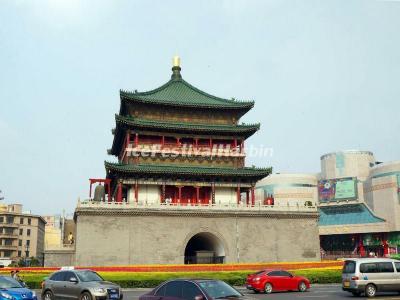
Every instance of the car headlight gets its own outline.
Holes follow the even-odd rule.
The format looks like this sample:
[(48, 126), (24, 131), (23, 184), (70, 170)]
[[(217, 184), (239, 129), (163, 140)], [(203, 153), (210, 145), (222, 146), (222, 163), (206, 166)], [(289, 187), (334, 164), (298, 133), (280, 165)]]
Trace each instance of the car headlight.
[(11, 299), (9, 300), (13, 299), (13, 297), (7, 293), (3, 292), (0, 292), (0, 296), (7, 299)]
[(259, 277), (255, 277), (254, 280), (255, 281), (260, 281), (260, 278)]
[(34, 291), (32, 291), (32, 297), (36, 297), (36, 292)]
[(95, 288), (94, 291), (96, 293), (105, 293), (106, 291), (106, 289), (104, 288)]

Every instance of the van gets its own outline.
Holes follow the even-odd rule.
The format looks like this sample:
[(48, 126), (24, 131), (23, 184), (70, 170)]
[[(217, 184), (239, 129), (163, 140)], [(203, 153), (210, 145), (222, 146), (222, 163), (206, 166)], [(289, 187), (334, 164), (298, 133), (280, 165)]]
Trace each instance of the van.
[(349, 259), (345, 260), (342, 272), (342, 290), (350, 292), (355, 296), (359, 296), (363, 293), (368, 297), (374, 297), (377, 292), (400, 292), (400, 260), (381, 258), (357, 258), (355, 259)]

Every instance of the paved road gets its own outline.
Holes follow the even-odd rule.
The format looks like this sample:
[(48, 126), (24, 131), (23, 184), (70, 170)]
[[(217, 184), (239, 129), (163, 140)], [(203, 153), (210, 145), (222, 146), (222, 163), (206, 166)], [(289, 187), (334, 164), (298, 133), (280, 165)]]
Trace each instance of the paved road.
[[(354, 297), (349, 293), (341, 291), (341, 285), (314, 285), (309, 291), (304, 293), (296, 292), (274, 293), (269, 295), (261, 294), (255, 294), (250, 291), (243, 289), (239, 288), (240, 291), (250, 298), (252, 298), (255, 300), (267, 300), (271, 299), (282, 300), (304, 300), (308, 299), (315, 300), (324, 299), (328, 300), (347, 299), (368, 299), (363, 297)], [(124, 291), (124, 300), (137, 300), (139, 296), (147, 292), (149, 289), (135, 289), (133, 290), (128, 290)], [(373, 299), (392, 300), (400, 300), (400, 295), (391, 293), (393, 294), (388, 294), (380, 295)]]
[[(267, 300), (271, 299), (282, 300), (317, 300), (321, 299), (323, 300), (354, 299), (358, 300), (361, 299), (368, 299), (364, 297), (354, 297), (349, 293), (341, 291), (341, 285), (313, 285), (310, 291), (304, 293), (296, 292), (274, 293), (269, 295), (261, 294), (255, 294), (245, 289), (239, 288), (240, 291), (250, 298), (257, 300)], [(124, 291), (124, 300), (137, 300), (139, 296), (152, 289), (128, 289)], [(390, 294), (389, 293), (380, 295), (372, 299), (391, 300), (400, 300), (400, 294)], [(40, 293), (38, 290), (38, 296)]]

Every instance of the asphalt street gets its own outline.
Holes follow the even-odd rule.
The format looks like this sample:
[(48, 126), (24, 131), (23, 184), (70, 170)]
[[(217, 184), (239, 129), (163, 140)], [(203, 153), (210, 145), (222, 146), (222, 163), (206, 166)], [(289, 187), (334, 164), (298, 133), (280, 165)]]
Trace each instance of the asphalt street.
[[(341, 291), (341, 285), (315, 285), (308, 291), (303, 293), (297, 292), (287, 292), (273, 293), (268, 295), (264, 294), (256, 294), (243, 288), (238, 288), (241, 292), (247, 296), (247, 298), (251, 298), (255, 300), (264, 300), (271, 299), (288, 300), (299, 299), (297, 300), (314, 299), (325, 299), (329, 300), (346, 299), (368, 299), (364, 297), (354, 297), (349, 293)], [(124, 296), (124, 300), (137, 300), (140, 295), (144, 294), (152, 289), (127, 289), (123, 290)], [(397, 293), (387, 293), (378, 295), (372, 299), (393, 300), (400, 300), (400, 295)], [(38, 295), (40, 295), (40, 291), (37, 291)]]
[[(325, 299), (329, 300), (344, 299), (368, 299), (364, 297), (353, 297), (352, 294), (342, 291), (340, 285), (314, 285), (309, 291), (304, 293), (296, 292), (291, 292), (273, 293), (268, 295), (264, 294), (256, 294), (243, 288), (237, 288), (249, 298), (253, 298), (255, 300), (264, 300), (271, 299), (288, 300), (299, 299), (297, 300), (314, 299)], [(150, 289), (132, 289), (124, 291), (124, 299), (137, 300), (139, 296), (147, 292)], [(379, 295), (373, 299), (400, 300), (400, 295), (395, 293), (389, 294)]]

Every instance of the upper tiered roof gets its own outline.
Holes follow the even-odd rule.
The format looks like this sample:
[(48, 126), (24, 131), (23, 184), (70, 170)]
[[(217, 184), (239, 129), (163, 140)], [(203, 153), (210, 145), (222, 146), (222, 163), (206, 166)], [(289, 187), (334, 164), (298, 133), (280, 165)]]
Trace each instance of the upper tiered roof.
[(163, 85), (153, 90), (142, 92), (136, 91), (132, 92), (121, 90), (120, 92), (121, 104), (121, 114), (122, 112), (124, 102), (135, 102), (170, 106), (189, 107), (215, 109), (244, 110), (244, 113), (251, 109), (254, 105), (254, 101), (241, 101), (233, 99), (226, 99), (211, 95), (193, 86), (184, 80), (182, 79), (180, 66), (176, 66), (172, 67), (173, 73), (170, 80)]

